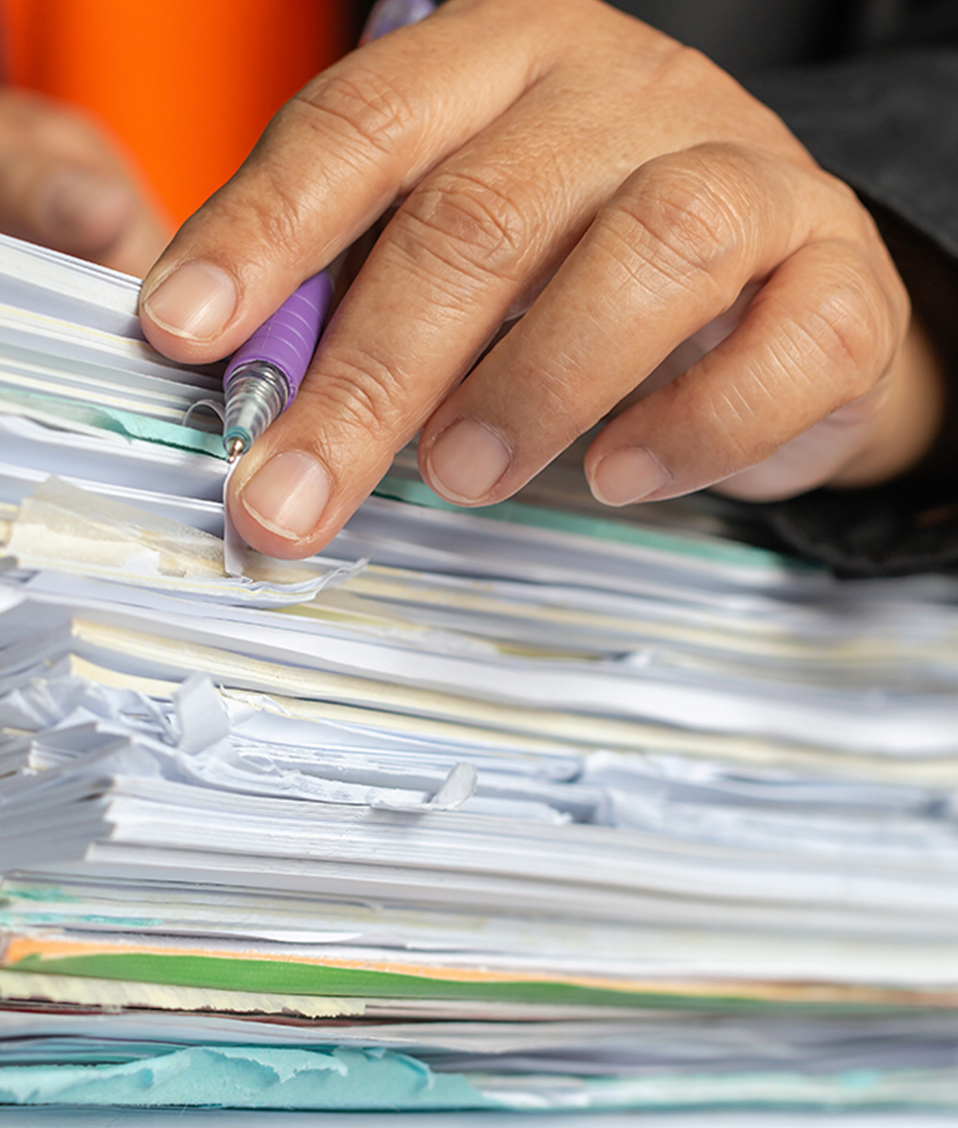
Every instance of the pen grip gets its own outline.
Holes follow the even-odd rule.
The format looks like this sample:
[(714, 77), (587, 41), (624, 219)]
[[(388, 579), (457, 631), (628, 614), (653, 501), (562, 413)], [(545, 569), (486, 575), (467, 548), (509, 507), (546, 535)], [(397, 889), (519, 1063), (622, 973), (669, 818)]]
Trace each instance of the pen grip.
[(323, 322), (329, 309), (332, 295), (332, 282), (326, 273), (320, 273), (305, 281), (279, 309), (233, 355), (224, 375), (224, 388), (238, 368), (257, 362), (270, 364), (284, 373), (290, 385), (289, 402), (295, 397), (316, 347)]
[(378, 0), (373, 5), (362, 32), (360, 43), (364, 44), (401, 27), (415, 23), (433, 13), (435, 6), (434, 0)]

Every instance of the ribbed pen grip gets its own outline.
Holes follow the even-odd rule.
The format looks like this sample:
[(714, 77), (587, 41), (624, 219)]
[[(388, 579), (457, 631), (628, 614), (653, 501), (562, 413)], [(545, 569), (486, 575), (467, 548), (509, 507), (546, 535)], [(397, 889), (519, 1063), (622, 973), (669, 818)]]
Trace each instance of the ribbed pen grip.
[(289, 402), (295, 397), (316, 347), (321, 328), (329, 308), (332, 294), (332, 283), (324, 272), (305, 281), (273, 316), (268, 319), (232, 357), (224, 376), (224, 387), (239, 367), (256, 362), (264, 362), (279, 368), (287, 378), (290, 386)]

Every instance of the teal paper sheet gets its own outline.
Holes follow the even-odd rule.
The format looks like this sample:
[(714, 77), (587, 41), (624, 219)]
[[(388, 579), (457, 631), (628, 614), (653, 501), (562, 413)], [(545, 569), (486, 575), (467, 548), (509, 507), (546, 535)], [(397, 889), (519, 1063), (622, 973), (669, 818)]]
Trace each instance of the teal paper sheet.
[(542, 1113), (597, 1111), (675, 1111), (759, 1108), (827, 1111), (863, 1109), (958, 1110), (958, 1077), (948, 1068), (888, 1070), (860, 1069), (821, 1074), (790, 1071), (634, 1075), (595, 1077), (437, 1073), (416, 1058), (388, 1049), (262, 1047), (237, 1045), (183, 1048), (120, 1064), (0, 1066), (0, 1124), (4, 1124), (5, 1106), (111, 1107), (132, 1109), (217, 1108), (345, 1112), (401, 1112), (502, 1110)]
[[(462, 513), (469, 516), (561, 532), (695, 558), (718, 565), (807, 574), (817, 571), (813, 566), (758, 547), (718, 539), (677, 536), (609, 518), (573, 513), (513, 500), (477, 509), (457, 507), (438, 498), (423, 482), (388, 474), (373, 491), (376, 496), (400, 500), (422, 507)], [(23, 413), (48, 422), (62, 421), (64, 426), (107, 431), (129, 438), (225, 459), (220, 433), (207, 432), (120, 410), (82, 404), (52, 396), (4, 388), (0, 393), (0, 401), (21, 406)]]
[[(614, 1113), (535, 1115), (490, 1112), (431, 1114), (424, 1128), (953, 1128), (953, 1119), (932, 1113), (905, 1114), (898, 1110), (860, 1114), (809, 1114), (804, 1113), (736, 1110), (731, 1112), (650, 1115), (618, 1114)], [(347, 1118), (338, 1113), (284, 1113), (281, 1119), (269, 1112), (226, 1110), (104, 1110), (75, 1108), (69, 1111), (69, 1128), (410, 1128), (410, 1118), (404, 1113), (349, 1113)], [(63, 1110), (23, 1107), (4, 1111), (3, 1128), (64, 1128)]]
[(675, 535), (611, 519), (527, 504), (521, 501), (511, 500), (475, 509), (458, 507), (439, 498), (423, 482), (387, 474), (374, 490), (374, 495), (404, 501), (410, 504), (519, 525), (578, 535), (615, 543), (672, 553), (713, 563), (756, 569), (769, 568), (806, 574), (817, 570), (814, 566), (761, 548), (732, 541)]
[(347, 1049), (311, 1050), (247, 1047), (193, 1047), (119, 1065), (77, 1066), (0, 1066), (0, 1105), (109, 1106), (155, 1108), (221, 1107), (287, 1110), (382, 1110), (387, 1111), (472, 1110), (496, 1107), (458, 1074), (437, 1074), (413, 1058), (391, 1051)]
[(68, 399), (3, 387), (0, 391), (0, 402), (6, 406), (20, 406), (22, 414), (50, 423), (60, 422), (66, 428), (105, 431), (125, 437), (159, 444), (164, 446), (208, 455), (225, 460), (221, 435), (217, 432), (207, 432), (118, 409), (91, 405)]

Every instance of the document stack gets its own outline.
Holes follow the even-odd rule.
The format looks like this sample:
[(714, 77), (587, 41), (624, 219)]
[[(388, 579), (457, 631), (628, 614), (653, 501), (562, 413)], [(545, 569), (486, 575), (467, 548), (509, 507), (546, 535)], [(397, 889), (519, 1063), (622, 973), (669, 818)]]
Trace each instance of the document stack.
[(944, 577), (844, 583), (813, 567), (697, 530), (687, 533), (519, 500), (476, 512), (452, 509), (399, 467), (322, 555), (298, 564), (247, 556), (224, 567), (222, 491), (226, 468), (215, 427), (219, 372), (180, 368), (153, 352), (138, 333), (135, 280), (7, 239), (0, 260), (0, 1105), (350, 1110), (958, 1109), (958, 585)]

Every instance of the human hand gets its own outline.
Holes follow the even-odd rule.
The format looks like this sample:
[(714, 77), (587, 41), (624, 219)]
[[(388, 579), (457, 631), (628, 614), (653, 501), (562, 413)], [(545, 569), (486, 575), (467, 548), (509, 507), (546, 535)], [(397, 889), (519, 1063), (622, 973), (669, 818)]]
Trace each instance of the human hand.
[(114, 146), (96, 126), (80, 113), (45, 97), (23, 91), (0, 88), (0, 231), (142, 277), (173, 233), (170, 225), (147, 199)]
[[(594, 493), (609, 504), (669, 497), (714, 484), (745, 497), (783, 496), (823, 483), (866, 484), (897, 473), (918, 459), (935, 435), (941, 392), (934, 359), (911, 321), (906, 292), (867, 212), (847, 187), (822, 171), (779, 119), (701, 55), (593, 0), (452, 0), (433, 17), (371, 43), (323, 73), (278, 114), (243, 169), (186, 224), (145, 280), (140, 313), (148, 339), (176, 360), (202, 363), (230, 353), (307, 277), (327, 264), (394, 202), (402, 202), (331, 320), (297, 400), (243, 459), (233, 477), (230, 507), (236, 526), (250, 544), (276, 556), (304, 556), (328, 543), (417, 430), (422, 474), (437, 494), (461, 504), (489, 504), (507, 497), (662, 368), (699, 347), (687, 372), (618, 413), (591, 444), (584, 467)], [(504, 323), (526, 315), (484, 356)]]

